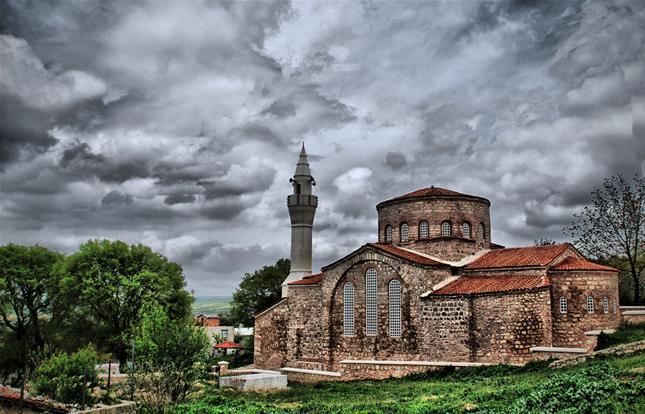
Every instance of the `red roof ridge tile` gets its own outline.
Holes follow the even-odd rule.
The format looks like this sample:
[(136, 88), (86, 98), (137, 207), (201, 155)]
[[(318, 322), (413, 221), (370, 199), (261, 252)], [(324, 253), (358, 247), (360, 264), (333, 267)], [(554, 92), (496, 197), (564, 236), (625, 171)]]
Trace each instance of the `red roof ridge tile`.
[(586, 259), (582, 259), (570, 256), (557, 263), (548, 270), (551, 271), (571, 271), (575, 270), (586, 271), (607, 271), (618, 272), (619, 270), (615, 268), (595, 263)]
[(231, 348), (238, 348), (241, 346), (240, 345), (234, 342), (230, 341), (226, 341), (221, 343), (213, 345), (214, 348), (224, 349)]
[(433, 259), (427, 256), (413, 251), (408, 249), (401, 248), (389, 243), (369, 243), (365, 245), (389, 253), (400, 258), (408, 260), (419, 264), (433, 266), (449, 266), (449, 264)]
[(548, 278), (540, 275), (498, 275), (496, 276), (462, 276), (434, 291), (428, 292), (424, 297), (435, 295), (468, 295), (490, 293), (495, 293), (539, 289), (550, 286)]
[(576, 249), (569, 243), (561, 243), (561, 244), (541, 246), (512, 247), (510, 248), (494, 249), (469, 264), (466, 269), (470, 270), (485, 269), (496, 269), (526, 267), (546, 267), (554, 261), (559, 256), (569, 248)]
[(431, 186), (413, 191), (381, 202), (377, 206), (377, 211), (381, 205), (393, 202), (397, 202), (410, 199), (433, 197), (449, 197), (468, 198), (486, 202), (489, 206), (491, 202), (487, 199), (482, 197), (467, 194), (439, 187)]
[(318, 273), (316, 274), (308, 275), (303, 277), (302, 279), (294, 281), (288, 283), (288, 285), (315, 285), (320, 283), (322, 279), (322, 273)]

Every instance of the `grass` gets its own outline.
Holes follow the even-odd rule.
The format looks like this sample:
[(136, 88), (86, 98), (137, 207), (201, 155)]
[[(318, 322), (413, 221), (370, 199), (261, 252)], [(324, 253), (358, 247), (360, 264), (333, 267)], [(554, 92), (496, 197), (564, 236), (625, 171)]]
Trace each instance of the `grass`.
[(625, 327), (610, 335), (605, 334), (601, 334), (598, 339), (598, 344), (596, 349), (603, 349), (624, 343), (632, 342), (641, 340), (645, 340), (645, 322), (631, 326)]
[[(448, 369), (396, 379), (376, 381), (330, 382), (315, 384), (293, 384), (288, 391), (267, 394), (209, 390), (207, 396), (176, 408), (174, 413), (191, 414), (347, 414), (351, 413), (376, 414), (382, 413), (405, 414), (438, 413), (507, 413), (526, 414), (559, 413), (573, 414), (592, 413), (645, 413), (645, 352), (624, 356), (608, 356), (594, 359), (579, 365), (557, 370), (549, 369), (546, 362), (528, 364), (522, 367), (496, 366), (455, 370)], [(644, 326), (635, 326), (617, 332), (614, 343), (645, 339)]]

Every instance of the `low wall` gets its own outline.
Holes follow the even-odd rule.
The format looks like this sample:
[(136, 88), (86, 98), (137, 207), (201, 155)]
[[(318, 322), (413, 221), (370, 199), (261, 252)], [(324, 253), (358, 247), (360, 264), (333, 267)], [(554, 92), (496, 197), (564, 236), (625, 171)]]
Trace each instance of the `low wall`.
[(623, 310), (622, 313), (623, 323), (626, 325), (635, 325), (645, 323), (645, 310), (637, 309), (631, 310)]
[(645, 340), (630, 343), (618, 345), (617, 346), (597, 351), (582, 355), (562, 359), (552, 362), (548, 367), (555, 368), (559, 368), (578, 364), (584, 362), (589, 359), (593, 359), (599, 356), (616, 355), (627, 355), (645, 350)]

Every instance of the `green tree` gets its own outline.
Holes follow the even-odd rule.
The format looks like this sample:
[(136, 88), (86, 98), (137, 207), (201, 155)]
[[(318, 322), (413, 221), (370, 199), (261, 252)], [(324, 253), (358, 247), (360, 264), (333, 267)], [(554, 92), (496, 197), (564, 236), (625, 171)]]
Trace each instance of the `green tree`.
[(206, 363), (210, 343), (204, 329), (185, 319), (181, 320), (172, 320), (164, 308), (156, 304), (148, 304), (143, 308), (141, 320), (134, 330), (135, 358), (135, 381), (140, 392), (137, 393), (140, 403), (150, 410), (156, 412), (163, 412), (168, 406), (183, 401), (192, 389), (196, 381), (204, 376), (207, 371)]
[(645, 265), (645, 250), (642, 244), (645, 240), (645, 179), (637, 172), (631, 181), (626, 179), (621, 175), (616, 175), (605, 179), (600, 187), (595, 188), (592, 192), (591, 205), (585, 207), (581, 213), (575, 214), (572, 223), (564, 228), (564, 232), (569, 234), (576, 239), (575, 243), (583, 252), (598, 259), (603, 260), (613, 257), (622, 257), (626, 259), (626, 270), (632, 278), (634, 303), (640, 303), (641, 279)]
[(0, 246), (0, 318), (2, 319), (0, 333), (0, 368), (5, 374), (17, 371), (22, 372), (29, 362), (28, 352), (42, 350), (47, 341), (47, 330), (52, 321), (57, 297), (58, 279), (53, 268), (64, 256), (40, 246), (24, 246), (13, 244)]
[(557, 244), (557, 242), (551, 239), (543, 238), (539, 238), (541, 239), (535, 239), (533, 243), (534, 246), (544, 246), (553, 245)]
[(247, 326), (253, 326), (253, 315), (278, 302), (281, 298), (281, 284), (289, 274), (290, 268), (290, 260), (286, 259), (280, 259), (273, 265), (269, 266), (265, 266), (251, 274), (246, 273), (239, 286), (234, 293), (231, 308), (231, 313), (236, 323), (241, 323)]
[(141, 310), (146, 303), (153, 302), (164, 306), (172, 319), (183, 319), (188, 317), (193, 298), (185, 289), (185, 282), (181, 267), (143, 245), (128, 245), (122, 241), (92, 240), (80, 246), (80, 250), (65, 259), (59, 269), (62, 289), (68, 300), (77, 304), (75, 308), (75, 323), (87, 328), (86, 334), (100, 347), (114, 354), (122, 364), (126, 362), (131, 330), (137, 321)]

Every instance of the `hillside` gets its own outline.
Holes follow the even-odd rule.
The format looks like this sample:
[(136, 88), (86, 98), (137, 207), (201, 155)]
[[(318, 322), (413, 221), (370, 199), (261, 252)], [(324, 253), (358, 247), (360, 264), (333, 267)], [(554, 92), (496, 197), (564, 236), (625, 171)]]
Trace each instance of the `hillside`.
[(201, 314), (220, 314), (229, 311), (232, 298), (227, 296), (196, 296), (192, 308), (192, 314), (195, 316)]

